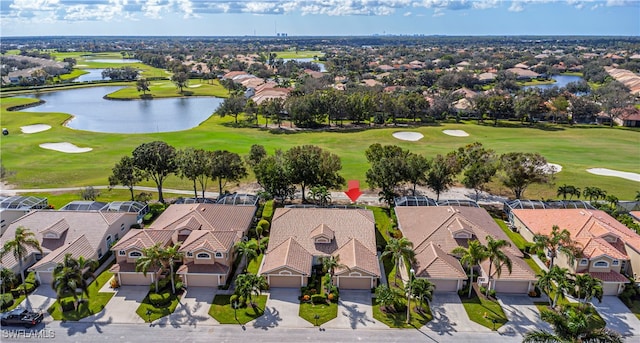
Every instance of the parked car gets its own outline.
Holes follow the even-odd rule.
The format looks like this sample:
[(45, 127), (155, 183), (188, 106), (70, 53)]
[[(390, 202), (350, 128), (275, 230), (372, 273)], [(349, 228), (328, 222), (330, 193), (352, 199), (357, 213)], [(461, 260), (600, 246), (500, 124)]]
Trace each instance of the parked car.
[(21, 325), (27, 327), (31, 327), (36, 325), (43, 321), (43, 314), (39, 312), (31, 311), (21, 308), (17, 308), (3, 314), (0, 318), (0, 325), (5, 326), (17, 326)]

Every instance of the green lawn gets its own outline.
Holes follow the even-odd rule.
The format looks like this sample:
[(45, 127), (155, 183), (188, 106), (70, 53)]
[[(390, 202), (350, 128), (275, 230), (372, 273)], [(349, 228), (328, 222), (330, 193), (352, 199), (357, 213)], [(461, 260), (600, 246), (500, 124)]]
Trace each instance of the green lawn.
[(259, 256), (249, 262), (249, 264), (247, 268), (247, 272), (253, 274), (258, 274), (258, 271), (262, 260), (264, 256), (264, 254), (260, 254)]
[[(410, 324), (406, 324), (407, 316), (406, 310), (393, 313), (384, 313), (380, 310), (380, 306), (375, 298), (372, 299), (373, 311), (373, 317), (379, 321), (392, 328), (420, 328), (428, 323), (433, 317), (430, 309), (425, 304), (425, 313), (419, 312), (416, 311), (416, 306), (415, 302), (412, 302), (411, 307), (411, 317)], [(401, 301), (404, 308), (406, 309), (406, 298)]]
[(541, 275), (542, 269), (531, 257), (528, 257), (524, 258), (525, 262), (530, 266), (536, 275)]
[[(494, 330), (499, 328), (507, 322), (508, 320), (501, 307), (497, 301), (487, 299), (482, 296), (478, 296), (474, 291), (471, 299), (466, 296), (460, 297), (466, 312), (471, 320), (490, 329)], [(494, 328), (493, 320), (497, 321)]]
[(312, 51), (302, 50), (298, 51), (292, 50), (289, 50), (285, 51), (278, 51), (272, 52), (276, 54), (277, 58), (281, 58), (285, 59), (292, 58), (314, 58), (312, 57), (317, 56), (319, 57), (325, 55), (320, 51)]
[[(59, 302), (57, 301), (47, 310), (54, 320), (69, 320), (76, 321), (102, 311), (111, 298), (113, 297), (114, 293), (110, 292), (100, 293), (99, 290), (110, 280), (113, 275), (110, 271), (104, 271), (88, 286), (88, 302), (80, 304), (76, 311), (72, 311), (62, 312)], [(40, 287), (49, 287), (47, 284)]]
[(234, 310), (231, 306), (231, 302), (230, 301), (231, 295), (226, 295), (218, 294), (213, 299), (212, 304), (208, 313), (221, 324), (245, 324), (263, 315), (267, 300), (267, 295), (254, 296), (254, 301), (258, 307), (253, 308), (249, 305), (244, 308), (237, 309), (237, 322), (235, 319), (234, 314)]
[[(313, 304), (310, 302), (305, 303), (301, 303), (299, 309), (299, 316), (302, 318), (315, 325), (316, 324), (321, 325), (337, 317), (337, 312), (338, 308), (337, 303), (331, 302), (328, 304)], [(318, 315), (319, 317), (316, 322), (315, 315)]]
[(640, 318), (640, 300), (633, 300), (631, 306), (629, 307), (630, 309), (639, 320)]
[(379, 247), (384, 247), (389, 239), (389, 232), (392, 228), (391, 219), (389, 215), (389, 210), (388, 208), (372, 206), (365, 207), (373, 212), (376, 228), (376, 245)]
[[(535, 185), (528, 188), (523, 196), (533, 199), (555, 198), (557, 185), (565, 183), (579, 187), (598, 186), (621, 199), (633, 198), (638, 188), (637, 182), (618, 178), (593, 175), (586, 172), (586, 168), (601, 167), (631, 172), (640, 172), (636, 159), (628, 157), (638, 155), (639, 131), (615, 128), (575, 128), (550, 126), (545, 129), (524, 127), (515, 124), (511, 127), (496, 127), (471, 123), (449, 124), (403, 129), (422, 133), (425, 137), (419, 142), (398, 141), (391, 134), (400, 129), (392, 127), (347, 133), (318, 131), (289, 134), (276, 134), (253, 128), (228, 128), (234, 118), (213, 116), (195, 128), (183, 131), (145, 134), (111, 134), (74, 130), (61, 126), (71, 116), (61, 113), (8, 112), (6, 108), (35, 100), (3, 98), (0, 111), (0, 127), (7, 127), (12, 134), (3, 137), (0, 151), (4, 168), (15, 173), (6, 180), (20, 188), (41, 188), (98, 185), (106, 185), (112, 167), (123, 155), (130, 155), (134, 148), (142, 143), (154, 140), (163, 140), (179, 149), (189, 147), (211, 149), (224, 149), (246, 156), (252, 144), (263, 144), (271, 154), (277, 149), (286, 150), (299, 144), (314, 144), (340, 156), (343, 168), (341, 174), (346, 179), (360, 180), (364, 189), (366, 171), (369, 167), (364, 152), (372, 143), (395, 144), (429, 157), (451, 151), (460, 146), (478, 141), (499, 153), (511, 151), (539, 152), (551, 162), (563, 165), (563, 170), (555, 176), (555, 185)], [(37, 144), (64, 141), (93, 148), (92, 152), (81, 154), (68, 154), (42, 149)], [(20, 126), (39, 123), (52, 125), (51, 130), (34, 134), (20, 134)], [(171, 174), (163, 185), (168, 188), (191, 189), (190, 183)], [(470, 137), (452, 137), (441, 133), (445, 129), (459, 129), (468, 132)], [(512, 194), (497, 181), (490, 184), (490, 191), (495, 194)], [(140, 185), (155, 186), (150, 180)], [(241, 182), (254, 181), (248, 178)], [(89, 158), (93, 163), (86, 163)]]
[(0, 312), (1, 313), (7, 312), (14, 309), (18, 306), (20, 305), (20, 304), (26, 297), (25, 295), (21, 295), (17, 298), (14, 298), (14, 302), (12, 305), (1, 311)]
[[(157, 307), (150, 303), (149, 299), (149, 295), (148, 293), (140, 305), (137, 309), (136, 312), (140, 317), (146, 321), (153, 321), (168, 315), (172, 314), (175, 310), (178, 304), (180, 299), (180, 295), (172, 295), (170, 303), (166, 306), (161, 307)], [(149, 316), (147, 313), (149, 310), (151, 313)]]
[(515, 245), (516, 247), (522, 251), (527, 243), (527, 241), (518, 233), (508, 228), (507, 224), (501, 219), (497, 218), (494, 218), (495, 222), (498, 224), (510, 239)]
[(185, 87), (181, 93), (174, 83), (168, 80), (150, 81), (150, 91), (145, 94), (137, 91), (135, 84), (133, 84), (129, 87), (123, 88), (107, 95), (108, 98), (115, 99), (140, 99), (163, 98), (183, 96), (205, 96), (228, 97), (228, 92), (225, 88), (221, 86), (218, 80), (212, 80), (210, 84), (208, 80), (190, 79), (187, 87)]
[(60, 79), (65, 80), (75, 79), (76, 78), (84, 74), (87, 74), (88, 72), (84, 70), (80, 69), (73, 69), (70, 73), (66, 74), (60, 75)]

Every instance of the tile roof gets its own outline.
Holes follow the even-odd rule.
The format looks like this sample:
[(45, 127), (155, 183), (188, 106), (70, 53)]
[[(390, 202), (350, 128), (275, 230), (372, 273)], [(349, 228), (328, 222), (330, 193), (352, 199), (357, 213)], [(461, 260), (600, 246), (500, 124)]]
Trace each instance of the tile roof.
[(224, 265), (219, 263), (209, 264), (196, 264), (192, 262), (185, 264), (181, 265), (176, 272), (178, 274), (220, 274), (227, 275), (229, 271), (229, 266)]
[(63, 262), (66, 254), (71, 254), (76, 258), (81, 256), (87, 258), (94, 258), (97, 253), (93, 248), (85, 235), (81, 235), (67, 245), (48, 254), (30, 268), (35, 270), (50, 263), (55, 264)]
[(377, 277), (380, 277), (380, 265), (376, 254), (367, 249), (359, 240), (353, 238), (333, 253), (332, 256), (339, 256), (339, 262), (347, 266), (348, 268), (337, 269), (335, 274), (340, 274), (344, 273), (348, 274), (355, 269), (361, 270)]
[(47, 234), (48, 233), (52, 233), (59, 237), (61, 235), (65, 232), (70, 228), (68, 222), (63, 218), (60, 219), (60, 220), (55, 223), (52, 224), (48, 227), (40, 231), (40, 232), (43, 236)]
[(320, 224), (314, 229), (310, 232), (310, 236), (311, 238), (322, 237), (320, 236), (325, 237), (329, 239), (333, 239), (335, 237), (335, 233), (330, 227), (325, 224)]
[[(263, 264), (260, 269), (260, 274), (267, 274), (281, 268), (287, 268), (306, 275), (310, 275), (313, 257), (310, 253), (295, 240), (290, 236), (286, 241), (282, 242), (278, 245), (268, 251), (265, 255), (263, 260)], [(271, 241), (268, 245), (271, 246)]]
[(625, 283), (629, 282), (629, 279), (623, 275), (619, 273), (614, 271), (609, 271), (611, 272), (589, 272), (588, 274), (595, 278), (603, 281), (604, 282), (616, 282)]
[[(497, 270), (495, 266), (491, 267), (491, 278), (501, 280), (525, 280), (534, 281), (538, 279), (535, 273), (527, 263), (522, 259), (512, 255), (508, 252), (505, 254), (511, 259), (512, 263), (512, 271), (510, 274), (506, 266), (503, 265), (501, 268), (501, 274), (499, 278), (497, 276)], [(489, 261), (485, 259), (480, 265), (485, 274), (489, 272)]]
[(198, 230), (192, 232), (186, 239), (181, 246), (179, 250), (184, 252), (193, 251), (200, 249), (204, 249), (213, 252), (218, 252), (229, 251), (238, 240), (239, 242), (240, 238), (238, 231), (218, 231)]
[(418, 261), (415, 266), (415, 273), (416, 277), (452, 279), (464, 279), (468, 277), (458, 260), (444, 251), (433, 242), (430, 242), (426, 248), (416, 255), (416, 260)]
[(251, 224), (256, 210), (256, 206), (244, 206), (213, 204), (173, 204), (166, 209), (149, 227), (151, 229), (167, 229), (171, 230), (187, 228), (192, 230), (197, 227), (203, 230), (226, 231), (234, 230), (245, 233)]
[(580, 237), (575, 240), (582, 246), (582, 254), (589, 258), (594, 258), (599, 256), (606, 255), (611, 257), (615, 259), (627, 259), (628, 257), (625, 253), (615, 248), (616, 247), (602, 238), (598, 237), (595, 238), (591, 237)]
[(159, 243), (163, 247), (172, 242), (175, 231), (171, 230), (140, 229), (139, 229), (132, 229), (123, 236), (118, 242), (112, 246), (111, 250), (115, 251), (122, 250), (126, 250), (134, 248), (140, 250), (151, 247)]

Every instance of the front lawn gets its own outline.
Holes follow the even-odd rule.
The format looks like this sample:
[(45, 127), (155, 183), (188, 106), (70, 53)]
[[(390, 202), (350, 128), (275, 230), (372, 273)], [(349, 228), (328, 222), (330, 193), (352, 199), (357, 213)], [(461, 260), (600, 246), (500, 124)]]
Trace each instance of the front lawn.
[(80, 303), (77, 309), (75, 310), (63, 312), (58, 299), (54, 304), (49, 307), (48, 311), (52, 318), (56, 320), (67, 320), (76, 321), (94, 314), (98, 313), (103, 310), (105, 306), (113, 296), (115, 294), (110, 292), (102, 293), (98, 291), (110, 280), (113, 275), (110, 271), (104, 271), (88, 286), (88, 297), (84, 298), (88, 301)]
[(498, 218), (494, 218), (495, 222), (499, 225), (509, 238), (515, 245), (516, 247), (522, 251), (524, 251), (527, 242), (519, 233), (512, 231), (514, 230), (509, 229), (505, 222), (502, 219)]
[(474, 291), (472, 294), (472, 299), (465, 296), (460, 297), (466, 312), (471, 320), (492, 330), (496, 330), (506, 323), (508, 320), (499, 303), (495, 300), (486, 299), (483, 295), (478, 296)]
[(258, 271), (262, 260), (264, 256), (264, 254), (260, 254), (254, 259), (250, 261), (248, 266), (247, 267), (247, 272), (253, 274), (258, 274)]
[(376, 245), (381, 248), (385, 246), (390, 237), (389, 236), (389, 232), (392, 228), (391, 219), (389, 215), (389, 209), (387, 208), (375, 206), (366, 206), (366, 208), (372, 211), (374, 216), (375, 223), (376, 229)]
[[(309, 301), (300, 304), (299, 311), (299, 316), (302, 318), (315, 325), (321, 325), (337, 317), (337, 313), (338, 307), (337, 303), (331, 302), (328, 304), (314, 304)], [(319, 317), (316, 322), (315, 315)]]
[(411, 319), (410, 324), (406, 324), (406, 299), (401, 304), (404, 311), (398, 311), (395, 313), (386, 313), (382, 312), (376, 298), (372, 298), (373, 312), (373, 317), (379, 321), (392, 328), (419, 328), (425, 325), (434, 318), (433, 317), (430, 308), (425, 305), (424, 313), (416, 311), (416, 303), (412, 301), (411, 310)]
[[(169, 315), (174, 312), (179, 302), (180, 298), (180, 294), (176, 295), (175, 294), (170, 296), (170, 302), (166, 305), (157, 307), (151, 303), (150, 298), (151, 290), (143, 300), (141, 304), (136, 311), (139, 316), (146, 321), (153, 321), (163, 317)], [(151, 312), (149, 316), (147, 313), (147, 310)]]
[(218, 294), (213, 299), (212, 304), (208, 313), (221, 324), (245, 324), (263, 315), (267, 300), (267, 295), (254, 296), (254, 301), (256, 304), (256, 308), (253, 308), (249, 305), (243, 308), (237, 309), (237, 322), (234, 315), (234, 310), (231, 305), (231, 295), (226, 295)]

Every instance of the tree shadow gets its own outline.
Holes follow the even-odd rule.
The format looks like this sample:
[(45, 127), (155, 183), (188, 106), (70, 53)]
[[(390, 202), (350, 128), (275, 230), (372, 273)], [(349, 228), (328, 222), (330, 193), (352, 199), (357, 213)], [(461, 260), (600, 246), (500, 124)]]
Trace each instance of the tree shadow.
[(359, 324), (365, 326), (369, 324), (374, 324), (375, 321), (368, 317), (365, 310), (360, 311), (357, 304), (347, 305), (342, 304), (341, 307), (347, 311), (341, 311), (341, 314), (349, 319), (351, 329), (356, 329)]
[(262, 316), (258, 317), (253, 323), (253, 328), (260, 328), (264, 330), (269, 330), (270, 328), (274, 328), (278, 326), (282, 319), (278, 310), (274, 307), (268, 308), (270, 307), (265, 307), (264, 311), (262, 312)]
[(113, 319), (111, 317), (104, 319), (105, 313), (104, 309), (102, 311), (89, 317), (83, 319), (91, 318), (93, 321), (67, 321), (63, 320), (60, 326), (67, 329), (67, 335), (72, 336), (76, 334), (83, 334), (87, 333), (90, 328), (94, 327), (97, 333), (103, 333), (103, 327), (108, 325), (112, 323)]
[(442, 336), (443, 335), (453, 335), (453, 332), (457, 332), (455, 326), (457, 326), (457, 323), (451, 321), (446, 315), (446, 311), (444, 305), (440, 304), (435, 304), (431, 303), (431, 310), (433, 318), (431, 321), (426, 324), (426, 327)]

